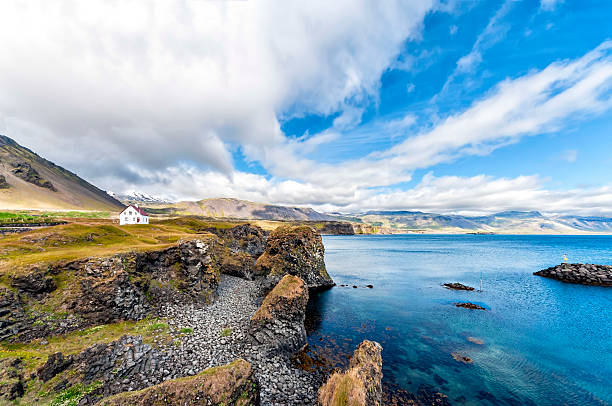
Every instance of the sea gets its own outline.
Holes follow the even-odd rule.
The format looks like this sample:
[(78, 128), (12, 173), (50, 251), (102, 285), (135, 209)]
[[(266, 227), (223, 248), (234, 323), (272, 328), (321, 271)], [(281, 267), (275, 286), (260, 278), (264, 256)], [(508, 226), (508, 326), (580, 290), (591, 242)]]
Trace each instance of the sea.
[[(312, 295), (309, 304), (308, 340), (310, 348), (335, 368), (346, 367), (350, 354), (363, 339), (378, 341), (383, 347), (383, 381), (385, 389), (414, 394), (425, 391), (443, 394), (450, 405), (612, 405), (612, 288), (568, 284), (533, 275), (536, 271), (561, 263), (564, 253), (572, 263), (612, 264), (612, 236), (414, 235), (323, 236), (327, 270), (338, 286)], [(448, 282), (458, 282), (474, 287), (476, 291), (458, 291), (446, 289), (441, 285)], [(487, 310), (474, 310), (455, 307), (457, 302), (470, 302), (483, 306)], [(457, 356), (472, 359), (471, 364), (456, 360)]]

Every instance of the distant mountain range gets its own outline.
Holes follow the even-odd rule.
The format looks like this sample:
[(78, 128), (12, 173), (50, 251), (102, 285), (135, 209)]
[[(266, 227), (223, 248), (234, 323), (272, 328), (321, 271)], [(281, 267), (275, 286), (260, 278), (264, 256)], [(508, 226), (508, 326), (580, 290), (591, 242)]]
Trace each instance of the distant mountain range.
[(213, 217), (270, 220), (320, 221), (331, 220), (336, 220), (335, 217), (325, 214), (320, 213), (310, 208), (291, 207), (265, 204), (230, 198), (211, 198), (193, 202), (178, 202), (170, 206), (182, 214), (186, 214)]
[(0, 135), (0, 209), (6, 209), (91, 210), (114, 211), (120, 210), (122, 206), (121, 202), (86, 181), (75, 174), (39, 156), (27, 148), (20, 145), (11, 138)]
[(132, 203), (145, 204), (172, 204), (173, 202), (169, 200), (157, 197), (144, 193), (134, 191), (129, 193), (119, 194), (115, 193), (111, 191), (107, 191), (108, 194), (118, 200), (127, 205)]
[(397, 233), (406, 232), (437, 232), (446, 233), (453, 232), (502, 233), (549, 234), (565, 234), (589, 232), (612, 233), (612, 218), (605, 217), (563, 216), (547, 216), (535, 211), (522, 212), (518, 211), (508, 211), (482, 216), (447, 215), (414, 211), (370, 211), (364, 213), (347, 216), (339, 215), (337, 218), (377, 227), (383, 232)]

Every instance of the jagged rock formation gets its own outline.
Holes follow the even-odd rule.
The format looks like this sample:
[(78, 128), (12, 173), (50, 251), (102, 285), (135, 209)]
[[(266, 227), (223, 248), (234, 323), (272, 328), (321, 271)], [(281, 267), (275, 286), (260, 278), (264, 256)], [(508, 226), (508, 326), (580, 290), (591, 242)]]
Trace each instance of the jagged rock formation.
[(220, 270), (223, 273), (251, 280), (255, 277), (255, 262), (260, 255), (264, 252), (267, 241), (267, 233), (259, 227), (248, 224), (243, 224), (229, 228), (211, 228), (206, 230), (220, 237), (220, 242), (223, 244), (219, 246), (219, 256), (221, 257)]
[(364, 340), (356, 349), (350, 362), (349, 369), (344, 373), (336, 372), (330, 376), (326, 383), (320, 389), (318, 395), (318, 399), (321, 406), (349, 405), (352, 406), (382, 406), (382, 347), (376, 342)]
[(239, 359), (228, 365), (208, 369), (195, 376), (174, 379), (139, 391), (123, 393), (104, 400), (99, 405), (108, 406), (133, 406), (166, 405), (170, 406), (179, 405), (207, 406), (218, 405), (254, 406), (259, 405), (259, 396), (251, 365), (246, 361)]
[[(160, 250), (119, 254), (105, 258), (92, 258), (51, 264), (45, 272), (36, 266), (27, 272), (12, 277), (12, 286), (19, 294), (6, 290), (0, 290), (0, 338), (22, 341), (26, 341), (52, 334), (61, 334), (83, 327), (125, 320), (139, 320), (152, 313), (156, 306), (164, 303), (184, 301), (205, 304), (213, 299), (218, 282), (219, 270), (213, 255), (215, 239), (205, 241), (199, 239), (180, 242), (174, 246)], [(49, 301), (53, 303), (55, 313), (67, 315), (63, 319), (58, 317), (26, 317), (24, 307), (27, 301), (34, 301), (43, 305)], [(55, 292), (57, 286), (54, 277), (66, 280), (60, 291)]]
[(304, 226), (282, 226), (271, 232), (269, 236), (265, 252), (257, 259), (256, 270), (258, 274), (267, 276), (274, 284), (287, 274), (298, 276), (311, 288), (319, 289), (334, 286), (334, 282), (326, 271), (324, 260), (324, 248), (321, 237), (312, 227)]
[(448, 289), (455, 290), (475, 291), (474, 290), (474, 288), (470, 286), (464, 285), (460, 283), (446, 283), (442, 285)]
[(533, 273), (536, 275), (554, 279), (564, 282), (578, 284), (601, 286), (612, 286), (612, 266), (608, 265), (582, 264), (562, 264)]
[(249, 332), (252, 338), (253, 343), (274, 352), (292, 353), (301, 349), (306, 345), (306, 333), (304, 324), (306, 307), (308, 300), (308, 288), (300, 278), (286, 274), (266, 297), (260, 307), (251, 319)]
[(29, 163), (21, 161), (22, 162), (11, 162), (12, 170), (13, 174), (27, 182), (28, 182), (40, 187), (46, 188), (55, 192), (57, 192), (57, 190), (52, 183), (48, 180), (41, 177), (40, 175)]
[(0, 175), (0, 189), (6, 189), (10, 188), (10, 184), (6, 181), (6, 177), (4, 175)]
[(330, 221), (328, 222), (324, 222), (319, 229), (320, 234), (327, 235), (355, 235), (355, 231), (352, 224), (345, 222), (334, 222)]

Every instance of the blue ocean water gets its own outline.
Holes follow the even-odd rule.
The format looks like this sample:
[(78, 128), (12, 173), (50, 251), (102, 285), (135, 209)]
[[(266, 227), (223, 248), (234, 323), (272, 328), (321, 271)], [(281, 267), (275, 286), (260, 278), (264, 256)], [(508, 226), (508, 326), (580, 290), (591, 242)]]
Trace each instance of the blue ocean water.
[[(350, 285), (315, 294), (310, 302), (310, 310), (316, 312), (316, 323), (309, 330), (309, 342), (312, 348), (341, 365), (362, 339), (378, 340), (383, 346), (383, 365), (384, 381), (414, 393), (424, 383), (447, 395), (452, 405), (612, 405), (612, 288), (572, 285), (532, 275), (536, 271), (560, 263), (565, 253), (571, 262), (612, 264), (612, 236), (514, 236), (492, 235), (394, 235), (390, 236), (324, 236), (325, 258), (328, 271), (336, 283)], [(449, 290), (440, 286), (444, 282), (460, 282), (478, 288), (482, 274), (483, 292), (466, 292)], [(468, 301), (487, 307), (487, 311), (456, 308), (453, 302)], [(452, 352), (472, 358), (473, 364), (464, 364), (454, 360)]]

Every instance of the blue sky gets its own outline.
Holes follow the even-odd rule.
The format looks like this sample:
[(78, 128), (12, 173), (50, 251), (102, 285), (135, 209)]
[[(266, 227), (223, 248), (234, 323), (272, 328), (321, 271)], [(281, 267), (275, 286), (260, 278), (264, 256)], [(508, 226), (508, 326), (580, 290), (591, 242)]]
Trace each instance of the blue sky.
[[(7, 50), (0, 58), (0, 131), (102, 187), (116, 192), (137, 191), (179, 200), (221, 196), (347, 212), (375, 209), (403, 209), (455, 213), (484, 213), (505, 210), (538, 210), (548, 213), (612, 215), (612, 1), (535, 0), (457, 1), (412, 0), (380, 2), (357, 0), (334, 2), (216, 2), (128, 2), (112, 5), (100, 1), (86, 4), (34, 2), (23, 8), (8, 2), (0, 6), (0, 46)], [(24, 36), (12, 35), (19, 26)]]

